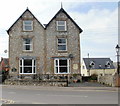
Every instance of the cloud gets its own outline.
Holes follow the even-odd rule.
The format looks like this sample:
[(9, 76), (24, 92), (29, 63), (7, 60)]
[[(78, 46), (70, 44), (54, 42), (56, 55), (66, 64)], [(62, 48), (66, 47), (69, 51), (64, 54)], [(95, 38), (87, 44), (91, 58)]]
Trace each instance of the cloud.
[(8, 50), (8, 36), (7, 35), (3, 33), (3, 34), (0, 35), (0, 57), (8, 57), (8, 53), (4, 53), (4, 50)]
[[(17, 19), (25, 10), (28, 7), (31, 11), (42, 24), (44, 24), (48, 23), (51, 19), (57, 12), (60, 8), (61, 4), (61, 1), (63, 2), (63, 6), (64, 8), (68, 13), (76, 22), (83, 30), (83, 32), (81, 35), (81, 40), (82, 52), (83, 58), (88, 52), (94, 56), (97, 56), (101, 54), (104, 56), (114, 56), (114, 47), (117, 43), (117, 38), (118, 32), (117, 34), (118, 28), (117, 29), (118, 23), (118, 18), (117, 20), (118, 15), (117, 6), (116, 8), (114, 4), (112, 8), (113, 9), (107, 8), (106, 9), (105, 5), (110, 5), (106, 3), (105, 2), (104, 7), (105, 8), (101, 7), (98, 8), (97, 5), (93, 7), (92, 1), (94, 1), (96, 2), (96, 0), (71, 0), (57, 0), (59, 1), (53, 0), (49, 1), (49, 0), (3, 0), (0, 4), (1, 4), (0, 9), (1, 17), (2, 15), (0, 22), (2, 26), (2, 28), (0, 28), (0, 56), (6, 56), (6, 54), (2, 52), (7, 48), (8, 48), (8, 36), (6, 33), (6, 31)], [(86, 11), (81, 12), (81, 6), (87, 6), (89, 3), (89, 9), (88, 7)], [(117, 0), (110, 0), (111, 1), (117, 2)], [(106, 0), (106, 2), (110, 1), (108, 0)], [(105, 1), (105, 0), (103, 1), (104, 3)]]
[[(117, 43), (118, 35), (118, 17), (117, 6), (116, 9), (114, 11), (110, 11), (105, 9), (103, 10), (99, 10), (93, 9), (91, 10), (86, 14), (81, 15), (79, 19), (83, 22), (81, 27), (85, 28), (83, 34), (81, 34), (81, 38), (82, 50), (83, 57), (86, 56), (87, 52), (89, 52), (94, 56), (103, 56), (112, 58), (115, 62), (115, 52), (114, 48)], [(77, 19), (76, 21), (78, 21)], [(80, 23), (79, 21), (78, 23)]]
[[(96, 8), (98, 7), (92, 8), (91, 6), (87, 12), (83, 12), (81, 13), (78, 11), (70, 11), (69, 13), (79, 26), (83, 29), (83, 33), (81, 35), (81, 43), (82, 57), (86, 57), (89, 52), (91, 57), (109, 57), (114, 61), (116, 61), (115, 55), (116, 55), (115, 51), (115, 47), (117, 43), (118, 39), (118, 10), (117, 5), (113, 5), (115, 6), (111, 8), (113, 9), (105, 8), (105, 7), (101, 9), (102, 8)], [(76, 10), (79, 10), (79, 6), (78, 9)], [(108, 5), (107, 2), (106, 5)]]

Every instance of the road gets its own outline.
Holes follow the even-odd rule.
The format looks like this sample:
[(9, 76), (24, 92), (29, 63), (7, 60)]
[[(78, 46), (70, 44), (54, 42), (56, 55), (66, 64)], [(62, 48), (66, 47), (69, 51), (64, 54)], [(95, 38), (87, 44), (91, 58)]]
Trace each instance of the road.
[(2, 101), (8, 103), (6, 102), (10, 102), (11, 104), (15, 103), (13, 104), (118, 104), (118, 92), (116, 88), (112, 88), (102, 87), (99, 88), (95, 87), (84, 87), (50, 87), (26, 86), (2, 86)]

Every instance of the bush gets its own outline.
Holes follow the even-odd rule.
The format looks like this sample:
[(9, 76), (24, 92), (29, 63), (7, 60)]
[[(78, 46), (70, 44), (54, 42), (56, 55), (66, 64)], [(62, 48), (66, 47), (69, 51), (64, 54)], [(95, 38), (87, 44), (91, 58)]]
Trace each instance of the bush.
[(73, 74), (73, 77), (76, 78), (78, 74)]
[(97, 80), (97, 75), (96, 74), (92, 74), (90, 80)]
[(8, 71), (2, 70), (2, 74), (1, 72), (2, 78), (2, 82), (6, 81), (4, 80), (7, 79)]

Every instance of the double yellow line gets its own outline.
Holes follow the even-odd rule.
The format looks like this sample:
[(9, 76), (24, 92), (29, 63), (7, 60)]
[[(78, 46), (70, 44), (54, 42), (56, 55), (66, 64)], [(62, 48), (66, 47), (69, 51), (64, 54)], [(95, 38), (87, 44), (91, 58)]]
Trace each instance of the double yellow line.
[(6, 99), (0, 98), (0, 101), (2, 101), (2, 104), (14, 104), (15, 102), (16, 101)]

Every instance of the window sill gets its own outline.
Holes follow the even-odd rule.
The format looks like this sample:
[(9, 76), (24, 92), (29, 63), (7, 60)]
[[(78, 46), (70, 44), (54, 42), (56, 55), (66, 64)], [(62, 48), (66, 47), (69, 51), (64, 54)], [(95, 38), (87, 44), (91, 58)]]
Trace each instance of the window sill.
[(37, 73), (18, 73), (21, 75), (30, 75), (35, 74)]
[(67, 51), (58, 51), (58, 53), (67, 53)]
[(33, 30), (22, 30), (22, 32), (33, 32)]
[(69, 73), (54, 73), (57, 74), (71, 74)]
[(67, 30), (57, 30), (57, 32), (67, 32)]
[(33, 38), (35, 36), (31, 35), (21, 35), (21, 38)]
[(24, 50), (21, 52), (26, 53), (33, 53), (32, 49), (31, 51)]

